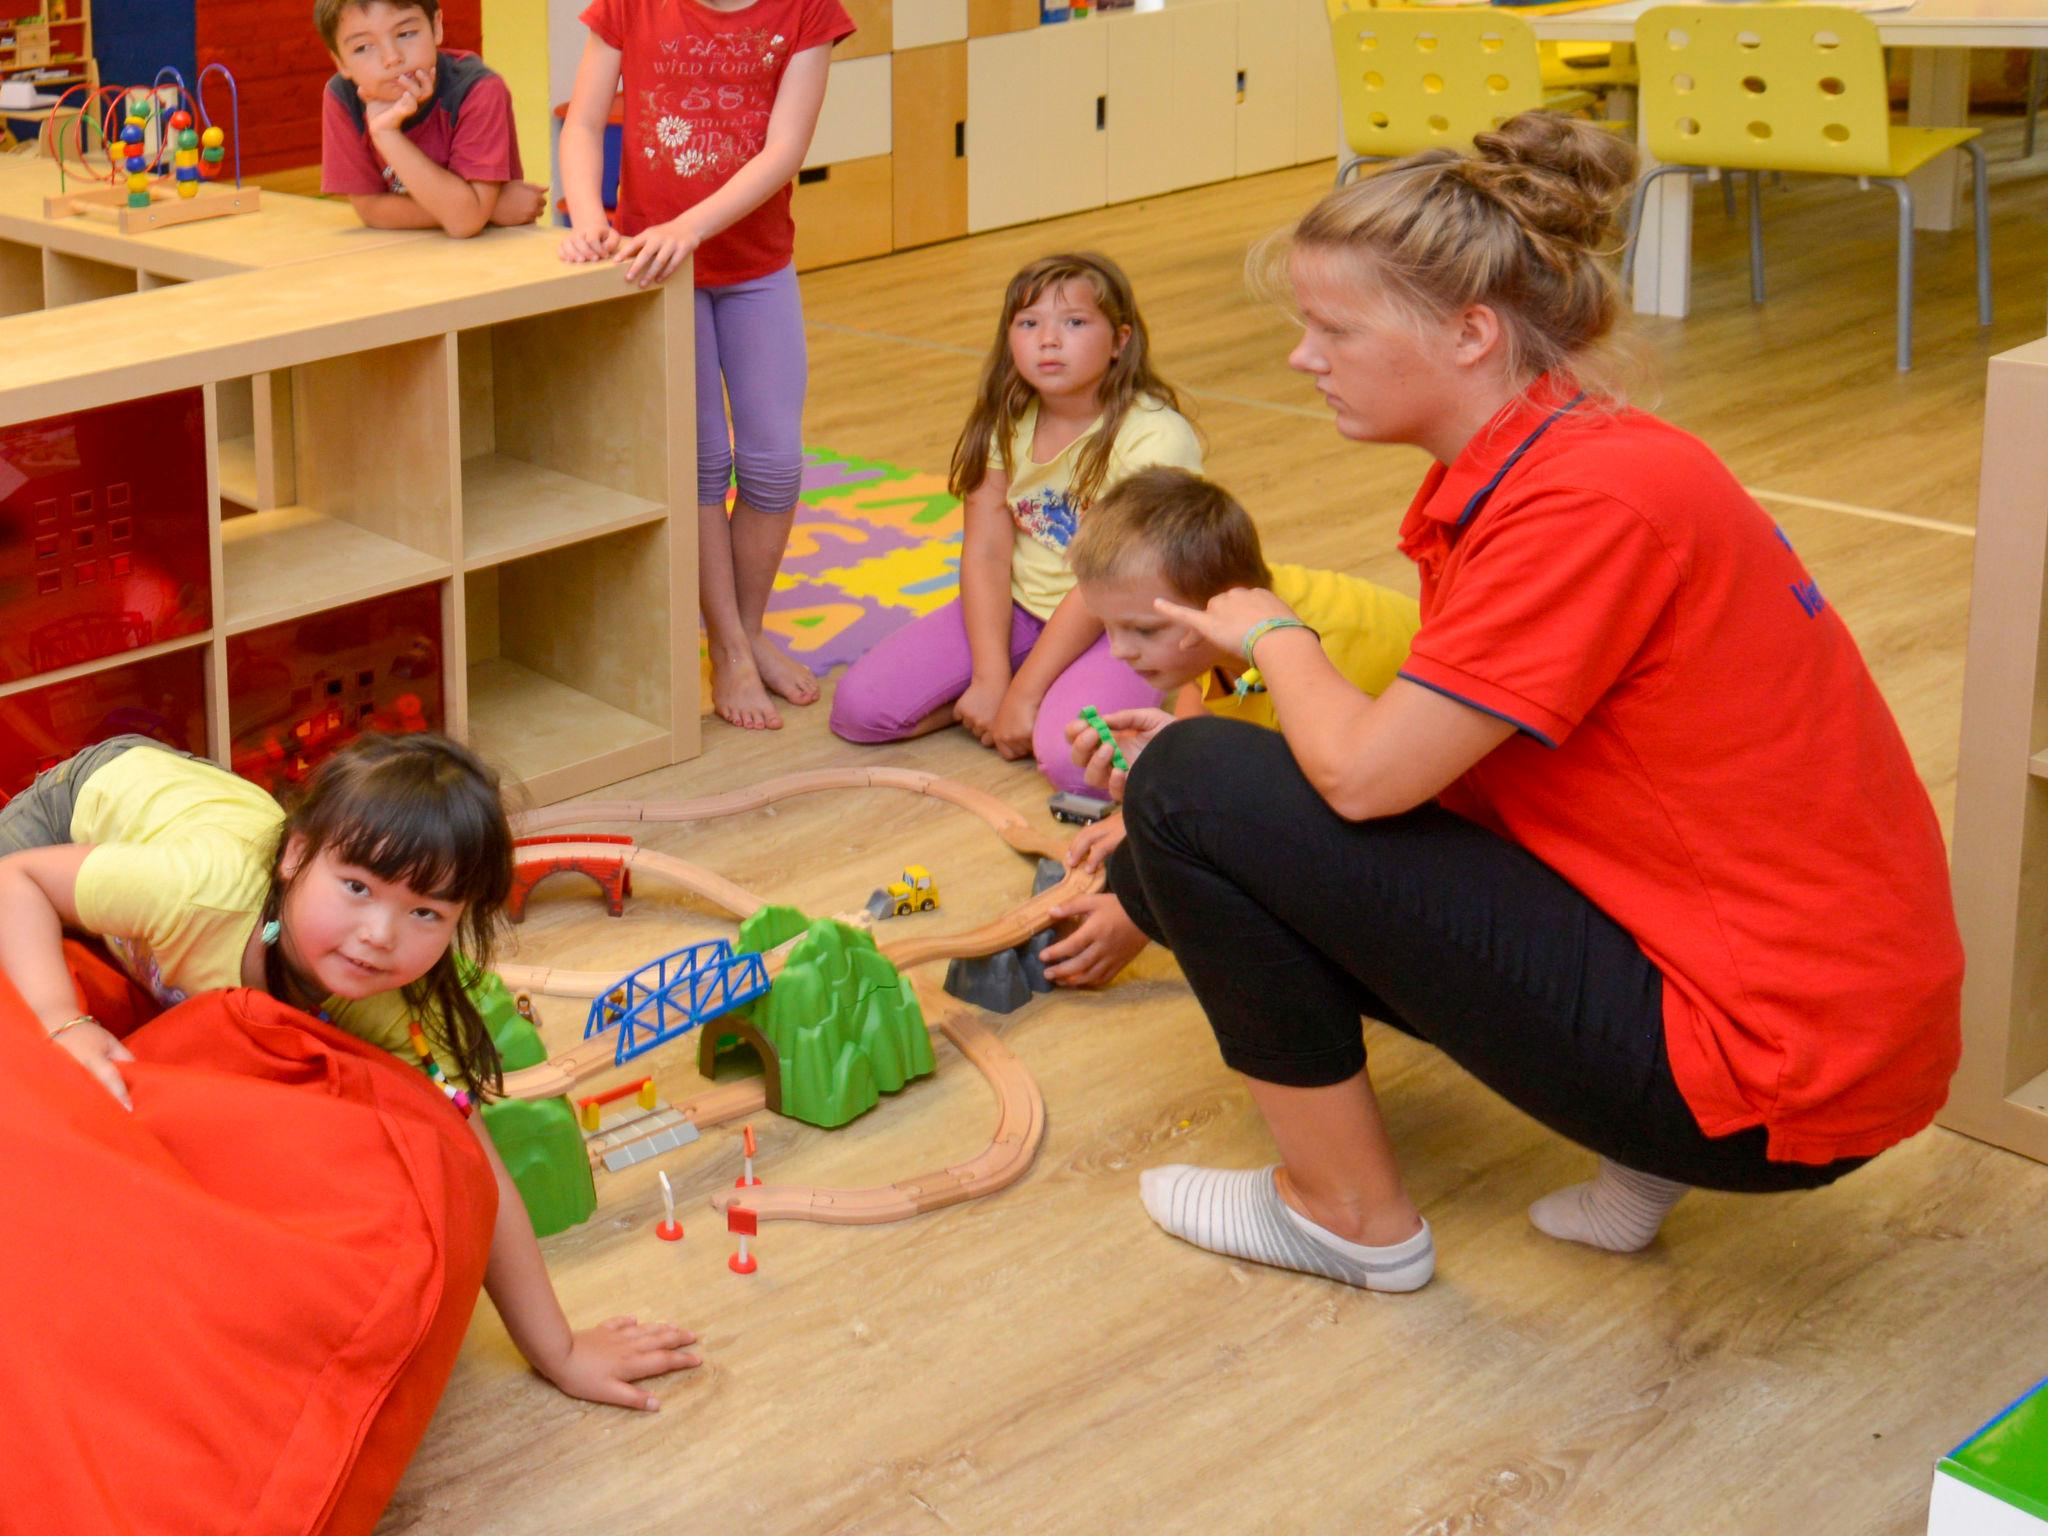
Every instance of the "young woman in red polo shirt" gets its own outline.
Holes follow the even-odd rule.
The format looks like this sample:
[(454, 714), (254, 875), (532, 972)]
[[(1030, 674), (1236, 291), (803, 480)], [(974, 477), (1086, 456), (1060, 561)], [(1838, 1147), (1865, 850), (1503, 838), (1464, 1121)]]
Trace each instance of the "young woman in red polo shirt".
[[(1199, 610), (1160, 607), (1195, 634), (1253, 658), (1276, 704), (1283, 735), (1215, 718), (1162, 727), (1133, 767), (1111, 882), (1135, 922), (1175, 951), (1231, 1066), (1244, 1074), (1282, 1157), (1266, 1170), (1152, 1169), (1141, 1178), (1146, 1208), (1167, 1231), (1206, 1248), (1379, 1289), (1415, 1289), (1433, 1273), (1431, 1231), (1408, 1194), (1366, 1070), (1359, 1016), (1383, 1020), (1442, 1049), (1498, 1093), (1600, 1158), (1595, 1178), (1537, 1201), (1531, 1219), (1548, 1234), (1625, 1252), (1646, 1245), (1687, 1186), (1761, 1193), (1823, 1186), (1931, 1122), (1958, 1057), (1961, 960), (1939, 828), (1901, 737), (1846, 628), (1770, 518), (1703, 444), (1602, 389), (1599, 351), (1621, 308), (1608, 259), (1634, 153), (1593, 126), (1534, 112), (1477, 139), (1477, 153), (1414, 156), (1322, 200), (1269, 255), (1304, 329), (1289, 362), (1312, 377), (1347, 438), (1422, 446), (1435, 457), (1400, 534), (1420, 574), (1422, 624), (1401, 677), (1376, 700), (1352, 687), (1272, 592), (1231, 590)], [(1075, 750), (1099, 783), (1110, 769), (1085, 740)]]

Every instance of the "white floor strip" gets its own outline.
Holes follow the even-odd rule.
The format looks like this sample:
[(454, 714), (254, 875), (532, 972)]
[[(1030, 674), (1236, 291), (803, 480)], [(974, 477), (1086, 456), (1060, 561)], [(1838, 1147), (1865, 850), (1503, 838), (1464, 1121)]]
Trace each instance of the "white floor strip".
[(1755, 487), (1746, 487), (1750, 494), (1761, 501), (1771, 501), (1814, 509), (1837, 512), (1873, 520), (1974, 538), (1976, 531), (1974, 527), (1944, 520), (1863, 507), (1831, 500), (1787, 493), (1781, 493)]

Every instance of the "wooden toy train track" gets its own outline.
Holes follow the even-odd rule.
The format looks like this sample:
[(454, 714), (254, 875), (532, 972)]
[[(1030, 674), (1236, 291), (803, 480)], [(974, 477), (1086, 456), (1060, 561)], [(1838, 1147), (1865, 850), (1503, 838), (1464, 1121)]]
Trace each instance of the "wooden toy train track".
[[(842, 1225), (890, 1222), (997, 1191), (1020, 1178), (1032, 1163), (1046, 1127), (1043, 1095), (1027, 1068), (973, 1011), (940, 992), (923, 977), (910, 976), (930, 1027), (942, 1034), (986, 1076), (998, 1100), (998, 1124), (987, 1147), (971, 1159), (883, 1186), (852, 1190), (765, 1184), (713, 1197), (717, 1210), (739, 1199), (763, 1220), (802, 1219)], [(784, 776), (741, 791), (678, 802), (576, 802), (529, 812), (513, 819), (521, 836), (574, 824), (704, 821), (755, 810), (794, 796), (850, 788), (894, 788), (943, 800), (977, 815), (1020, 855), (1062, 860), (1065, 840), (1034, 828), (1012, 807), (983, 791), (928, 773), (892, 768), (818, 770)], [(1053, 924), (1052, 908), (1102, 887), (1099, 871), (1077, 871), (993, 921), (953, 935), (912, 934), (877, 947), (903, 973), (935, 960), (988, 956), (1021, 943)], [(561, 841), (515, 852), (520, 860), (545, 861), (586, 855), (622, 859), (628, 870), (680, 885), (741, 919), (765, 906), (765, 900), (700, 866), (638, 846)], [(505, 1078), (507, 1096), (532, 1099), (558, 1096), (614, 1065), (613, 1044), (599, 1036)], [(758, 1112), (766, 1105), (765, 1086), (757, 1080), (715, 1087), (673, 1107), (682, 1118), (702, 1129)], [(513, 990), (582, 998), (595, 997), (617, 982), (614, 973), (503, 964), (499, 973)], [(780, 954), (767, 958), (771, 974), (780, 969)]]

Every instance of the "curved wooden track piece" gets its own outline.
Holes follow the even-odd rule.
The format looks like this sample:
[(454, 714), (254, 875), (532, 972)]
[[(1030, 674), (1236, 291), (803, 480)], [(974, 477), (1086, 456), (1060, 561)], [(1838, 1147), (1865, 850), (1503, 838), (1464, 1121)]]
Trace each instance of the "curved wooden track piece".
[[(998, 1098), (998, 1124), (988, 1147), (967, 1161), (888, 1185), (855, 1190), (765, 1184), (712, 1197), (718, 1211), (738, 1199), (764, 1220), (803, 1219), (835, 1224), (881, 1224), (995, 1192), (1020, 1178), (1034, 1160), (1045, 1130), (1044, 1098), (1026, 1065), (975, 1015), (911, 976), (929, 1023), (982, 1072)], [(585, 802), (549, 807), (513, 818), (521, 834), (575, 823), (706, 820), (753, 810), (796, 795), (840, 788), (893, 787), (945, 800), (981, 817), (1018, 853), (1061, 860), (1066, 842), (1036, 829), (1007, 804), (984, 792), (937, 776), (900, 768), (822, 770), (790, 775), (745, 790), (683, 802)], [(914, 934), (877, 946), (901, 972), (935, 960), (984, 956), (1020, 944), (1052, 924), (1051, 909), (1062, 901), (1101, 889), (1100, 871), (1077, 871), (988, 924), (949, 935)], [(703, 868), (652, 850), (608, 844), (552, 843), (544, 848), (551, 859), (597, 851), (691, 890), (738, 918), (764, 906), (763, 899)], [(601, 1036), (505, 1078), (509, 1098), (546, 1098), (567, 1094), (580, 1080), (613, 1066), (614, 1043)], [(753, 1081), (717, 1087), (673, 1107), (685, 1119), (703, 1129), (758, 1111), (766, 1104), (763, 1084)], [(614, 974), (507, 965), (498, 969), (513, 990), (592, 998), (618, 982)], [(767, 960), (771, 975), (780, 970), (782, 955)]]

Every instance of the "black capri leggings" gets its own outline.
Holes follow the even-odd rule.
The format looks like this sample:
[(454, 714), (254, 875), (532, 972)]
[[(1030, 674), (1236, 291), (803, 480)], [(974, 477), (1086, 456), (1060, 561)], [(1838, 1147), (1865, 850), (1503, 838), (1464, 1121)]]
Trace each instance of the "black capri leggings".
[(1263, 1082), (1316, 1087), (1346, 1081), (1366, 1064), (1360, 1015), (1377, 1018), (1442, 1050), (1480, 1081), (1561, 1135), (1633, 1169), (1707, 1188), (1761, 1193), (1824, 1186), (1868, 1160), (1857, 1157), (1822, 1166), (1768, 1161), (1763, 1127), (1713, 1139), (1703, 1133), (1673, 1079), (1665, 1047), (1662, 976), (1629, 934), (1555, 872), (1520, 847), (1437, 806), (1358, 824), (1340, 818), (1304, 778), (1281, 734), (1215, 718), (1177, 722), (1148, 744), (1126, 788), (1127, 839), (1110, 864), (1110, 883), (1136, 925), (1175, 952), (1232, 1068)]

